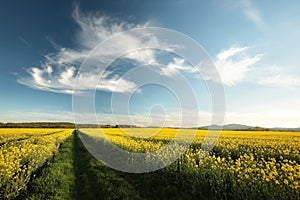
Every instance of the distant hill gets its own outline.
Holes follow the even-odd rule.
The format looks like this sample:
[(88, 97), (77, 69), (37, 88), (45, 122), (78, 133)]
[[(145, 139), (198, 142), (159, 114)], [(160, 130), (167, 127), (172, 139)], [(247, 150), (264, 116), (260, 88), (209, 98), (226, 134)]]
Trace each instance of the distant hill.
[(214, 125), (208, 126), (198, 127), (198, 129), (205, 130), (209, 130), (207, 129), (214, 130), (222, 130), (220, 129), (227, 130), (242, 130), (251, 129), (255, 127), (239, 124), (227, 124), (229, 125), (224, 125), (223, 127), (218, 125)]
[(283, 128), (277, 127), (275, 128), (270, 128), (270, 130), (277, 131), (291, 131), (300, 132), (300, 127), (298, 128)]
[(224, 125), (223, 127), (218, 125), (204, 126), (196, 128), (196, 129), (203, 130), (209, 130), (207, 129), (214, 130), (236, 130), (253, 131), (291, 131), (300, 132), (300, 127), (298, 128), (282, 128), (278, 127), (274, 128), (267, 128), (256, 126), (251, 126), (239, 124), (226, 124), (228, 125)]

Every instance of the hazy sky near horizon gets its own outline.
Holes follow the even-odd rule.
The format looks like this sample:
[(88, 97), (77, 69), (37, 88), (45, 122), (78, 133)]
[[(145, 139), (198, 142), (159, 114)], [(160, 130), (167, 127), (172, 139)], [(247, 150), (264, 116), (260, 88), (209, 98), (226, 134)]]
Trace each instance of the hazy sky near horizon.
[[(119, 0), (113, 1), (89, 0), (85, 1), (4, 1), (0, 3), (0, 71), (0, 89), (1, 93), (0, 110), (0, 121), (8, 122), (33, 121), (73, 121), (72, 104), (72, 93), (73, 85), (79, 66), (93, 48), (103, 41), (114, 35), (132, 28), (143, 27), (161, 27), (178, 31), (192, 38), (203, 47), (214, 63), (223, 81), (226, 98), (226, 123), (237, 123), (270, 127), (300, 127), (300, 65), (299, 61), (300, 43), (300, 1), (294, 0), (288, 2), (278, 1), (255, 1), (249, 0), (235, 1), (231, 0), (219, 1), (174, 0), (160, 1)], [(122, 58), (113, 64), (116, 70), (105, 77), (97, 87), (96, 98), (96, 109), (99, 123), (113, 123), (110, 97), (114, 93), (122, 96), (135, 90), (135, 82), (129, 78), (122, 78), (119, 73), (130, 65), (142, 62), (157, 70), (162, 77), (169, 78), (177, 71), (188, 74), (193, 70), (184, 59), (172, 57), (161, 52), (143, 51)], [(162, 113), (167, 112), (166, 126), (177, 126), (180, 118), (178, 102), (171, 92), (155, 85), (143, 87), (132, 95), (128, 106), (135, 122), (139, 125), (148, 125), (152, 115), (152, 125), (157, 125), (163, 120)], [(188, 77), (199, 101), (199, 110), (191, 108), (183, 108), (183, 112), (190, 113), (191, 120), (195, 114), (202, 116), (198, 125), (205, 125), (209, 123), (211, 108), (209, 94), (205, 86), (206, 80), (195, 77)], [(118, 106), (113, 109), (120, 123), (128, 123), (128, 117)], [(92, 75), (82, 80), (81, 91), (92, 89), (88, 80), (98, 77)], [(127, 45), (139, 46), (143, 41), (130, 35)], [(156, 67), (158, 62), (163, 63), (165, 67)], [(121, 104), (122, 98), (116, 100), (116, 105)], [(187, 123), (183, 126), (195, 126)], [(112, 87), (118, 82), (118, 87)], [(148, 114), (152, 107), (152, 113)]]

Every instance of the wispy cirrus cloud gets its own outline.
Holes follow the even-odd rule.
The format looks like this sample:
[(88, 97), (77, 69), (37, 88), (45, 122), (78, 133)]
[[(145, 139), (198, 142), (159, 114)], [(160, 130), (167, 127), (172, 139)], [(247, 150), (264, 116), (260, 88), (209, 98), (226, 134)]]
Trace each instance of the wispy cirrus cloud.
[(28, 41), (23, 38), (24, 37), (19, 36), (18, 39), (24, 44), (28, 47), (31, 47), (31, 45)]
[[(122, 56), (138, 64), (150, 64), (154, 65), (158, 63), (157, 52), (152, 49), (148, 49), (140, 50), (140, 47), (146, 44), (155, 44), (161, 48), (170, 50), (177, 47), (164, 43), (154, 36), (149, 34), (139, 35), (134, 35), (123, 31), (134, 28), (147, 27), (150, 23), (138, 24), (134, 24), (97, 13), (82, 13), (77, 5), (72, 14), (74, 22), (78, 24), (79, 28), (75, 34), (76, 48), (66, 48), (55, 44), (56, 52), (45, 55), (41, 65), (27, 68), (27, 76), (19, 77), (18, 82), (35, 89), (58, 93), (73, 94), (73, 85), (77, 79), (77, 93), (84, 93), (85, 90), (93, 90), (95, 89), (104, 91), (124, 93), (136, 90), (137, 86), (133, 81), (122, 77), (113, 71), (106, 71), (99, 80), (100, 76), (99, 71), (104, 69), (94, 69), (77, 74), (80, 66), (87, 56), (96, 63), (105, 63), (106, 61), (116, 57), (121, 52), (128, 49), (136, 49), (139, 51), (134, 51)], [(214, 62), (224, 84), (228, 86), (233, 86), (244, 80), (248, 72), (252, 70), (252, 66), (261, 60), (262, 54), (251, 56), (247, 55), (248, 46), (231, 47), (218, 53), (215, 58)], [(164, 67), (154, 68), (161, 75), (170, 78), (176, 73), (196, 74), (196, 78), (200, 78), (197, 69), (189, 65), (184, 59), (179, 58), (175, 58)], [(122, 32), (123, 40), (115, 40), (113, 44), (107, 44), (105, 51), (96, 51), (90, 54), (94, 47), (109, 38)], [(199, 66), (198, 70), (205, 74), (204, 80), (219, 81), (213, 75), (209, 76), (209, 69), (203, 69)]]
[(250, 48), (246, 46), (244, 47), (231, 47), (218, 53), (216, 56), (215, 62), (214, 62), (224, 84), (228, 86), (232, 86), (242, 81), (246, 78), (247, 73), (251, 71), (253, 66), (262, 59), (263, 54), (257, 54), (253, 56), (250, 56), (245, 52)]
[[(216, 56), (214, 62), (217, 69), (220, 75), (224, 85), (229, 86), (233, 86), (243, 81), (251, 82), (253, 84), (271, 87), (274, 87), (286, 89), (295, 89), (300, 88), (300, 80), (299, 78), (284, 71), (285, 67), (280, 67), (276, 65), (272, 64), (259, 64), (262, 59), (264, 54), (254, 54), (251, 57), (247, 51), (251, 49), (251, 48), (247, 46), (238, 47), (234, 46), (219, 52)], [(206, 79), (213, 79), (213, 77), (209, 77)]]
[[(146, 43), (158, 43), (158, 39), (151, 35), (142, 37), (128, 33), (124, 33), (122, 42), (116, 42), (107, 46), (105, 51), (94, 52), (92, 56), (89, 54), (93, 48), (110, 37), (130, 29), (135, 28), (146, 27), (148, 22), (140, 25), (131, 23), (103, 15), (99, 13), (83, 13), (79, 10), (79, 6), (76, 6), (72, 14), (73, 20), (78, 24), (79, 29), (75, 36), (77, 48), (65, 48), (55, 44), (57, 51), (53, 53), (45, 55), (43, 60), (40, 66), (30, 67), (27, 71), (27, 76), (19, 77), (18, 82), (35, 89), (59, 93), (73, 94), (73, 86), (80, 66), (82, 62), (88, 55), (97, 62), (103, 63), (129, 47), (132, 49), (138, 49)], [(94, 89), (117, 92), (128, 92), (135, 88), (135, 83), (129, 80), (125, 80), (117, 74), (110, 74), (108, 72), (102, 76), (100, 81), (98, 70), (94, 71), (86, 72), (79, 74), (77, 78), (79, 92), (86, 90)], [(143, 50), (145, 51), (132, 52), (128, 54), (124, 55), (124, 57), (139, 63), (147, 63), (156, 62), (155, 52), (151, 50)], [(91, 86), (91, 83), (98, 83), (98, 85)], [(160, 45), (164, 45), (162, 42)]]
[(243, 13), (246, 17), (249, 20), (254, 23), (257, 27), (262, 28), (265, 26), (265, 25), (264, 21), (260, 12), (255, 6), (252, 2), (251, 0), (240, 0), (242, 1), (237, 1), (238, 7), (242, 9)]
[(248, 55), (247, 51), (250, 47), (245, 46), (243, 47), (231, 47), (227, 49), (221, 51), (215, 56), (214, 63), (218, 72), (220, 76), (221, 80), (217, 79), (214, 75), (215, 74), (210, 72), (211, 68), (200, 67), (200, 69), (204, 75), (204, 79), (208, 80), (217, 81), (222, 81), (223, 84), (227, 86), (233, 86), (247, 79), (247, 75), (252, 71), (256, 63), (258, 63), (262, 58), (263, 54), (257, 54), (252, 56)]
[[(76, 79), (80, 84), (76, 85), (80, 95), (86, 90), (92, 90), (96, 89), (104, 91), (111, 91), (125, 93), (133, 90), (137, 87), (134, 83), (124, 79), (116, 75), (107, 79), (105, 75), (100, 81), (99, 79), (99, 75), (92, 72), (79, 74), (76, 78), (75, 74), (76, 72), (76, 67), (69, 67), (64, 69), (66, 70), (61, 71), (56, 75), (52, 75), (52, 67), (48, 67), (42, 69), (34, 67), (29, 69), (28, 72), (31, 76), (29, 77), (19, 79), (18, 82), (22, 84), (26, 85), (34, 89), (42, 90), (52, 92), (68, 94), (73, 94), (73, 86)], [(96, 86), (89, 84), (92, 82), (98, 82), (98, 85)], [(48, 72), (51, 71), (51, 73)]]
[(226, 50), (224, 50), (218, 53), (216, 57), (217, 57), (218, 60), (222, 61), (227, 59), (235, 55), (240, 52), (242, 52), (248, 49), (250, 47), (245, 46), (247, 47), (232, 47)]
[(288, 75), (276, 74), (278, 75), (268, 76), (263, 78), (259, 80), (259, 84), (267, 86), (278, 87), (288, 89), (293, 89), (300, 88), (300, 80), (298, 77), (290, 76), (292, 75)]
[(160, 74), (166, 76), (170, 77), (176, 75), (174, 74), (182, 72), (189, 73), (195, 73), (196, 71), (196, 69), (190, 65), (187, 64), (184, 59), (178, 58), (173, 58), (173, 61), (167, 64), (166, 67), (161, 68), (161, 70)]
[(266, 87), (273, 87), (288, 90), (300, 89), (300, 79), (296, 74), (292, 73), (289, 69), (293, 67), (289, 66), (285, 66), (269, 63), (264, 63), (259, 66), (251, 73), (250, 78), (252, 82), (257, 84), (258, 85)]

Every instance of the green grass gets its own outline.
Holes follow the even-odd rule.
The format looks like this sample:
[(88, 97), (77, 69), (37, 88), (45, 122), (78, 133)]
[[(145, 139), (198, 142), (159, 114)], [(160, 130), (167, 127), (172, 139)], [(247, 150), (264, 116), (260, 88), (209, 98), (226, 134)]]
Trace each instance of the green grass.
[(119, 176), (115, 171), (105, 166), (93, 157), (91, 155), (85, 148), (75, 132), (74, 134), (63, 143), (59, 151), (54, 158), (53, 163), (49, 166), (41, 171), (41, 173), (29, 183), (27, 190), (22, 193), (17, 199), (129, 199), (140, 199), (140, 197), (127, 181)]
[(76, 181), (75, 188), (76, 193), (75, 194), (75, 199), (140, 199), (138, 194), (136, 192), (127, 181), (119, 176), (117, 172), (111, 169), (104, 165), (93, 157), (86, 149), (83, 145), (79, 138), (77, 134), (75, 134), (74, 139), (74, 161)]
[(55, 156), (53, 161), (48, 167), (44, 168), (41, 172), (37, 174), (37, 178), (33, 179), (29, 184), (27, 189), (18, 199), (72, 199), (75, 197), (75, 193), (74, 189), (75, 185), (75, 174), (73, 162), (74, 158), (73, 151), (74, 147), (73, 143), (74, 135), (70, 136), (61, 146), (59, 152)]

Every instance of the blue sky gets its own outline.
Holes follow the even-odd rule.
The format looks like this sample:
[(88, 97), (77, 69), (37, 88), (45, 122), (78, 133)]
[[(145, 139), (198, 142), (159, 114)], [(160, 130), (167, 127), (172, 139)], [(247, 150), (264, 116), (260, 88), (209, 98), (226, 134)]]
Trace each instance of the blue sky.
[[(128, 29), (139, 27), (162, 27), (178, 31), (192, 38), (204, 48), (217, 68), (223, 81), (226, 98), (226, 123), (238, 123), (271, 127), (300, 127), (300, 70), (299, 66), (300, 38), (300, 2), (295, 0), (288, 3), (281, 1), (252, 1), (248, 0), (238, 1), (184, 1), (180, 0), (158, 1), (60, 1), (31, 1), (21, 2), (17, 1), (1, 2), (0, 11), (0, 57), (0, 89), (1, 93), (0, 110), (0, 121), (73, 121), (72, 106), (72, 89), (76, 74), (81, 63), (96, 45), (108, 38)], [(191, 121), (196, 114), (200, 114), (201, 119), (198, 125), (208, 125), (211, 114), (211, 102), (205, 83), (208, 79), (200, 79), (189, 75), (191, 68), (183, 59), (159, 52), (141, 51), (130, 56), (125, 56), (111, 66), (114, 71), (102, 81), (96, 93), (96, 109), (98, 118), (101, 123), (113, 123), (111, 104), (112, 94), (117, 94), (115, 105), (122, 105), (122, 95), (126, 95), (134, 90), (134, 75), (120, 80), (120, 75), (142, 60), (159, 62), (165, 66), (157, 69), (163, 77), (170, 77), (173, 69), (186, 75), (195, 92), (199, 105), (199, 109), (183, 108), (183, 112), (190, 113)], [(153, 85), (144, 87), (132, 95), (128, 106), (134, 122), (139, 125), (159, 125), (164, 119), (167, 126), (176, 126), (180, 117), (178, 112), (179, 106), (175, 96), (168, 90)], [(128, 123), (128, 117), (122, 107), (114, 106), (114, 112), (120, 123)], [(81, 90), (90, 90), (89, 80), (83, 78)], [(113, 86), (118, 80), (120, 85), (115, 90)], [(139, 42), (139, 38), (132, 38), (134, 42)], [(191, 126), (196, 125), (187, 123), (182, 126)], [(90, 79), (98, 77), (90, 75)]]

